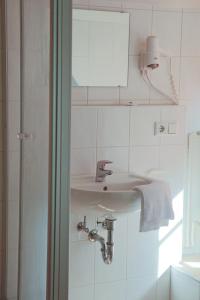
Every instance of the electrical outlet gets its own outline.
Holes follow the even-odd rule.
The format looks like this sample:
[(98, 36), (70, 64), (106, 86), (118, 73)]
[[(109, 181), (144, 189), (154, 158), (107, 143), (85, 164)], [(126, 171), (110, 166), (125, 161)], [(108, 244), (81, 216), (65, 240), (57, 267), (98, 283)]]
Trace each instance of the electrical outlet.
[(164, 135), (168, 134), (168, 122), (155, 122), (155, 126), (154, 131), (155, 131), (155, 135)]
[(170, 134), (175, 135), (177, 132), (177, 123), (175, 122), (170, 122), (168, 125), (168, 134)]

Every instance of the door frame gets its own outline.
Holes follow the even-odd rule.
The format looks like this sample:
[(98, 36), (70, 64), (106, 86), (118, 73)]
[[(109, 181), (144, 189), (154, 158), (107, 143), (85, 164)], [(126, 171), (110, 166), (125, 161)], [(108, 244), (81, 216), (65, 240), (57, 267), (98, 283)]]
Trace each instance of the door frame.
[(50, 171), (49, 226), (48, 268), (47, 272), (48, 276), (47, 285), (47, 300), (68, 300), (68, 284), (69, 262), (69, 230), (70, 208), (70, 138), (71, 116), (71, 60), (72, 28), (72, 5), (71, 0), (52, 0), (51, 3), (51, 68), (51, 117), (51, 131), (50, 146), (51, 152)]
[(0, 299), (4, 300), (6, 297), (7, 270), (7, 203), (6, 199), (7, 195), (6, 187), (7, 183), (7, 159), (6, 146), (7, 142), (6, 125), (6, 101), (7, 97), (6, 84), (6, 9), (5, 0), (0, 1), (0, 10), (1, 26), (0, 24), (2, 49), (0, 57), (1, 65), (0, 71), (2, 74), (2, 101), (3, 99), (2, 106), (2, 141), (3, 145), (2, 158), (2, 167), (1, 171), (3, 172), (2, 183), (2, 189), (1, 193), (2, 201), (2, 210), (1, 214), (2, 218), (1, 222), (2, 228), (2, 254), (0, 258), (0, 265), (1, 263), (0, 271), (2, 274), (0, 282)]

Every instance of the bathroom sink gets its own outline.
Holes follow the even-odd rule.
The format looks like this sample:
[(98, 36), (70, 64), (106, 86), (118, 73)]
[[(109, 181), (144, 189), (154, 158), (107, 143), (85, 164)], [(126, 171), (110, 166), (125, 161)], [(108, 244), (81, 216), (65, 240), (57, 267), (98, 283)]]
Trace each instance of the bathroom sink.
[(114, 175), (110, 176), (107, 176), (105, 182), (95, 182), (95, 177), (90, 176), (86, 176), (76, 177), (72, 178), (71, 190), (72, 202), (72, 207), (79, 210), (82, 209), (88, 210), (89, 209), (96, 211), (115, 213), (125, 213), (135, 211), (140, 209), (141, 205), (141, 193), (137, 190), (133, 190), (141, 185), (148, 184), (152, 181), (150, 179), (136, 175)]

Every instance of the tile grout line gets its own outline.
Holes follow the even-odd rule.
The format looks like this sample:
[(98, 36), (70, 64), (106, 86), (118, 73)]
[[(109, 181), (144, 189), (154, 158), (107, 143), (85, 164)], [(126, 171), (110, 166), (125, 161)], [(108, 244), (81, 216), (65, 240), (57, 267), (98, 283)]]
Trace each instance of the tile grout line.
[[(150, 144), (134, 145), (136, 144), (130, 145), (130, 148), (142, 148), (147, 147), (145, 148), (153, 147), (166, 146), (165, 144), (160, 144), (161, 143), (157, 144)], [(98, 149), (129, 149), (129, 146), (101, 146), (103, 147), (98, 147)], [(94, 147), (77, 147), (71, 149), (73, 150), (81, 150), (96, 149), (95, 145)], [(183, 143), (177, 143), (171, 144), (173, 143), (168, 143), (167, 146), (173, 147), (180, 147), (186, 145)], [(10, 151), (16, 153), (19, 151)]]

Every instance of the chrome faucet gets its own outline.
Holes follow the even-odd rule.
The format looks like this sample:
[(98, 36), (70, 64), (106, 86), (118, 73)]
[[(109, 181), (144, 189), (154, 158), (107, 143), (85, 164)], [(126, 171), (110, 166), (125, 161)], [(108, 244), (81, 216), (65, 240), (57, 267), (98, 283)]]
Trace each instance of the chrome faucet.
[(102, 160), (97, 162), (96, 175), (96, 180), (94, 181), (98, 182), (102, 182), (104, 181), (106, 176), (108, 175), (112, 175), (113, 173), (113, 171), (111, 170), (106, 170), (105, 167), (107, 164), (111, 164), (112, 162), (113, 161), (106, 160)]

